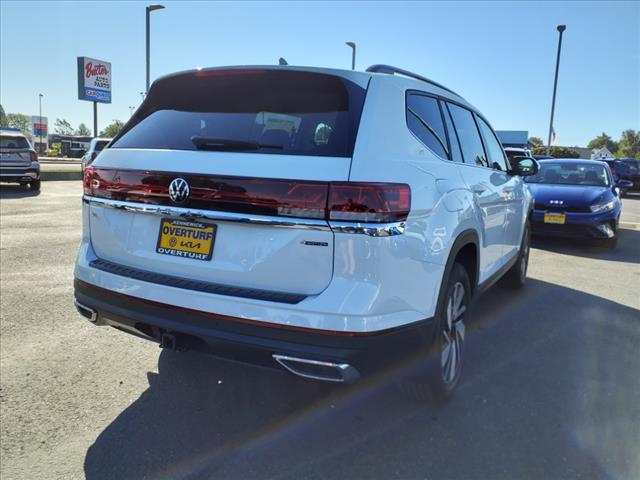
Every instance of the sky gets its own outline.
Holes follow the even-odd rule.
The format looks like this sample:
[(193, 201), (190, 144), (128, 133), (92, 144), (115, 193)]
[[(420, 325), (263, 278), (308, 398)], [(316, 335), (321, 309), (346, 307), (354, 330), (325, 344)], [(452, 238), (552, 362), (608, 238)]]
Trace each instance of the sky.
[[(151, 78), (196, 67), (276, 64), (281, 56), (291, 64), (350, 69), (351, 51), (344, 41), (357, 43), (356, 69), (363, 70), (375, 63), (391, 64), (429, 77), (460, 93), (489, 119), (495, 129), (528, 130), (530, 135), (547, 139), (558, 37), (556, 25), (565, 24), (554, 125), (559, 145), (582, 146), (604, 131), (617, 140), (624, 129), (640, 129), (640, 2), (372, 2), (182, 2), (164, 1), (165, 9), (152, 13)], [(112, 62), (113, 103), (98, 105), (99, 130), (116, 119), (128, 120), (131, 106), (139, 106), (145, 86), (145, 1), (39, 2), (1, 0), (0, 5), (0, 102), (6, 111), (38, 116), (38, 94), (43, 93), (43, 113), (52, 128), (55, 118), (66, 118), (75, 128), (81, 122), (93, 128), (92, 102), (78, 100), (76, 57), (86, 56)]]

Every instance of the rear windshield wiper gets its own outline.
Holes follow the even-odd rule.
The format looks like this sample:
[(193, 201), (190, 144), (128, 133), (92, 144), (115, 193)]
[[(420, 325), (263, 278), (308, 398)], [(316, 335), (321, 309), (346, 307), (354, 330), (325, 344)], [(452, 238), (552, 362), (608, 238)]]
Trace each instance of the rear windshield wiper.
[(249, 150), (272, 149), (283, 149), (282, 145), (261, 144), (257, 142), (212, 138), (208, 137), (192, 136), (191, 140), (198, 150), (225, 151), (242, 151)]

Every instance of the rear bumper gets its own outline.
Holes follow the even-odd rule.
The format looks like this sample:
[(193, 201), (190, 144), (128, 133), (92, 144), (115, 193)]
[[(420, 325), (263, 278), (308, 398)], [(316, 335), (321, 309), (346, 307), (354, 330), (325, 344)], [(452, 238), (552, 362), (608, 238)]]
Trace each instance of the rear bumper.
[(532, 220), (532, 231), (533, 235), (560, 237), (591, 239), (595, 240), (609, 238), (606, 232), (602, 230), (602, 225), (617, 226), (620, 213), (620, 209), (615, 209), (608, 212), (598, 214), (580, 213), (566, 213), (566, 220), (565, 224), (552, 224), (544, 223), (544, 211), (540, 210), (534, 210)]
[(174, 338), (176, 349), (192, 349), (235, 361), (274, 368), (283, 368), (274, 357), (291, 357), (352, 366), (358, 374), (367, 375), (391, 366), (412, 354), (426, 350), (434, 335), (434, 320), (428, 319), (383, 331), (369, 332), (338, 332), (264, 323), (259, 321), (194, 310), (142, 299), (108, 290), (77, 279), (74, 283), (76, 302), (95, 313), (95, 317), (89, 320), (98, 325), (106, 325), (149, 340), (160, 342), (166, 334)]
[(0, 167), (0, 182), (28, 182), (39, 179), (40, 175), (40, 171), (39, 168), (29, 167)]

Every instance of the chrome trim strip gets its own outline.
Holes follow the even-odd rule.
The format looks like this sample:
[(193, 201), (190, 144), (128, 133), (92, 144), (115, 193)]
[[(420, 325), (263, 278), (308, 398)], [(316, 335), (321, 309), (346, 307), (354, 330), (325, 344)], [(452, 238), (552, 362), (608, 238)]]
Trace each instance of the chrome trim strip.
[(286, 228), (291, 228), (330, 231), (337, 233), (360, 234), (376, 237), (385, 237), (403, 234), (406, 226), (406, 222), (378, 223), (368, 223), (337, 221), (326, 222), (325, 220), (315, 219), (291, 218), (290, 220), (280, 217), (257, 215), (249, 215), (240, 213), (194, 209), (171, 206), (150, 205), (146, 204), (93, 197), (84, 195), (83, 202), (89, 204), (139, 213), (151, 214), (193, 220), (200, 219), (216, 221), (224, 221), (253, 224)]
[[(271, 355), (279, 364), (292, 373), (301, 377), (316, 380), (340, 383), (352, 383), (359, 379), (360, 375), (356, 369), (347, 363), (336, 363), (292, 357), (278, 354)], [(285, 362), (299, 363), (324, 367), (334, 368), (340, 376), (339, 378), (325, 377), (302, 372)]]
[(404, 233), (406, 225), (406, 222), (397, 222), (380, 224), (376, 223), (342, 222), (344, 221), (330, 221), (329, 224), (333, 232), (339, 233), (358, 234), (362, 234), (375, 237), (384, 237), (400, 235)]
[(249, 215), (240, 213), (183, 208), (179, 207), (150, 205), (88, 196), (84, 196), (83, 201), (88, 204), (134, 212), (187, 219), (202, 219), (216, 221), (224, 221), (244, 223), (278, 227), (330, 231), (329, 226), (325, 220), (320, 220), (296, 218), (289, 220), (279, 217), (256, 215)]

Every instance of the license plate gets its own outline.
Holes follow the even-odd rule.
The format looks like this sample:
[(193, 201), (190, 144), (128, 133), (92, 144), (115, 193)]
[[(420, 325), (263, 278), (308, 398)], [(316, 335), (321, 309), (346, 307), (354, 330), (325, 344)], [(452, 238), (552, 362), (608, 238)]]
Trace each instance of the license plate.
[(544, 223), (559, 224), (564, 224), (566, 220), (566, 215), (562, 213), (545, 213), (544, 216)]
[(213, 247), (216, 231), (216, 225), (172, 219), (161, 219), (160, 230), (156, 250), (157, 253), (192, 259), (207, 261), (211, 260)]

